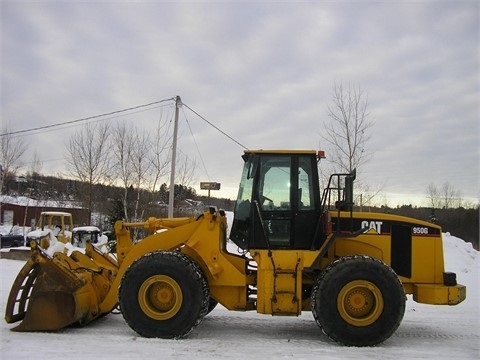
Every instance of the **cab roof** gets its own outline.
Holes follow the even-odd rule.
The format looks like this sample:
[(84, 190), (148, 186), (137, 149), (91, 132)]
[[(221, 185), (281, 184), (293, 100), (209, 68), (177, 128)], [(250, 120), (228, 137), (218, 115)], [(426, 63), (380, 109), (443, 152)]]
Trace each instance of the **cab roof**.
[(318, 151), (314, 150), (305, 150), (307, 149), (301, 150), (288, 150), (282, 149), (284, 150), (279, 150), (269, 149), (271, 150), (265, 149), (259, 149), (257, 150), (244, 150), (245, 155), (246, 154), (295, 154), (295, 155), (299, 154), (316, 155)]

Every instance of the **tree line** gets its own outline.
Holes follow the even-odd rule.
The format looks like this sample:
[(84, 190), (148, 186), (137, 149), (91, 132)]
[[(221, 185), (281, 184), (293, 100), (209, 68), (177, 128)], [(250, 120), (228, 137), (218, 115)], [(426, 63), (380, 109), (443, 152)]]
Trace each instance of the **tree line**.
[(452, 235), (460, 238), (470, 243), (476, 250), (480, 250), (479, 241), (480, 236), (479, 231), (480, 227), (479, 220), (479, 210), (478, 205), (476, 208), (452, 207), (442, 207), (438, 208), (432, 207), (419, 207), (409, 204), (392, 208), (387, 206), (372, 207), (368, 210), (372, 212), (383, 212), (403, 216), (414, 218), (434, 223), (441, 226), (443, 232), (448, 232)]
[[(123, 188), (118, 186), (97, 183), (92, 186), (86, 182), (58, 177), (30, 173), (25, 176), (18, 177), (13, 175), (7, 176), (5, 180), (3, 193), (16, 197), (23, 196), (39, 200), (48, 200), (56, 202), (60, 207), (73, 205), (86, 208), (83, 201), (85, 191), (91, 191), (92, 195), (91, 208), (91, 224), (99, 227), (104, 230), (112, 230), (114, 224), (117, 220), (136, 221), (141, 221), (148, 217), (167, 217), (167, 208), (169, 197), (169, 186), (165, 183), (160, 184), (158, 190), (154, 192), (144, 189), (140, 189), (140, 195), (132, 185), (127, 189), (126, 196)], [(203, 210), (205, 206), (216, 206), (227, 211), (233, 211), (235, 201), (225, 198), (210, 198), (198, 195), (195, 189), (181, 184), (175, 184), (174, 189), (175, 216), (192, 216)], [(126, 213), (134, 213), (138, 212), (138, 218), (125, 218)]]

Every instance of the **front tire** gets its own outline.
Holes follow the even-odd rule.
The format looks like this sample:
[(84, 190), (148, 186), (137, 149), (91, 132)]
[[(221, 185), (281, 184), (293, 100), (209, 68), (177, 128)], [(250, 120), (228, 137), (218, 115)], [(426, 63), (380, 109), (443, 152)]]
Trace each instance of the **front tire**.
[(142, 256), (131, 265), (124, 275), (120, 286), (119, 297), (120, 307), (124, 318), (131, 328), (143, 337), (174, 338), (184, 337), (202, 321), (208, 310), (209, 302), (209, 291), (207, 282), (200, 267), (195, 262), (185, 255), (176, 251), (159, 251)]
[(341, 258), (333, 262), (320, 274), (315, 283), (312, 292), (312, 310), (314, 318), (319, 326), (331, 339), (348, 346), (371, 346), (381, 343), (390, 337), (398, 327), (404, 316), (406, 299), (403, 286), (392, 268), (379, 260), (366, 256), (355, 255)]

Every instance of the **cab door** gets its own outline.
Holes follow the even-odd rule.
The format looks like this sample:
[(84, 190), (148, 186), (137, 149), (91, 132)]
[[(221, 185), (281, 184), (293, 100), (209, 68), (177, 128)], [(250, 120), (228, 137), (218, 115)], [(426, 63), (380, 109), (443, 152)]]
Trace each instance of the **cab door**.
[(317, 177), (315, 156), (292, 154), (261, 155), (257, 172), (257, 180), (254, 186), (254, 199), (257, 207), (254, 211), (253, 217), (254, 236), (249, 248), (296, 249), (310, 249), (316, 233), (317, 225), (320, 217), (319, 204), (318, 175)]
[(291, 248), (293, 221), (293, 209), (291, 189), (291, 170), (292, 160), (290, 156), (272, 155), (266, 155), (261, 157), (258, 172), (258, 179), (256, 191), (258, 206), (257, 210), (261, 216), (260, 222), (256, 222), (255, 231), (257, 240), (262, 238), (263, 242), (268, 241), (271, 248)]

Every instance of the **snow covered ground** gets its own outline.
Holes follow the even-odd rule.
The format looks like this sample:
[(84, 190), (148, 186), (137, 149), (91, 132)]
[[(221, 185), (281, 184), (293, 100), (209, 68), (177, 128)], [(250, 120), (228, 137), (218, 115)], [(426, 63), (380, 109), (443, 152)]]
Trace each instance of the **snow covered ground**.
[[(462, 240), (444, 233), (444, 242), (446, 269), (457, 273), (458, 282), (467, 285), (467, 299), (461, 304), (453, 307), (418, 304), (409, 298), (404, 319), (396, 333), (380, 346), (369, 348), (357, 348), (340, 346), (328, 339), (316, 325), (310, 312), (305, 312), (299, 317), (274, 317), (253, 312), (230, 312), (219, 305), (186, 339), (176, 340), (148, 339), (140, 337), (126, 324), (121, 315), (110, 314), (82, 328), (69, 328), (51, 333), (16, 333), (8, 330), (14, 326), (2, 321), (0, 327), (0, 359), (11, 359), (124, 359), (150, 358), (157, 359), (282, 359), (286, 358), (305, 359), (357, 359), (361, 358), (382, 359), (480, 359), (480, 296), (479, 291), (480, 253)], [(10, 287), (23, 262), (16, 260), (0, 259), (0, 309), (4, 311)]]

